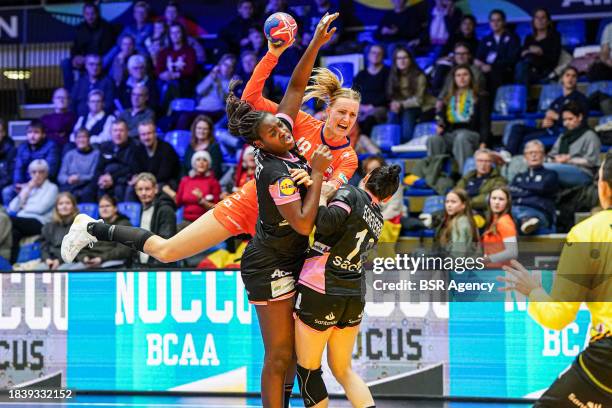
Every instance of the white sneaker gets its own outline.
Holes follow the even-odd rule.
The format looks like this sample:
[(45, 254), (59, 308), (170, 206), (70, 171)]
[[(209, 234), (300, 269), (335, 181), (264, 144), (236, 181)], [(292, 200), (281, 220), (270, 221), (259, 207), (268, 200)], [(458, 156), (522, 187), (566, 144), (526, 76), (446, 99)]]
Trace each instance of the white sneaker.
[(532, 217), (523, 222), (520, 228), (523, 233), (528, 235), (536, 231), (539, 227), (540, 222), (538, 218), (534, 217)]
[(61, 248), (61, 255), (65, 263), (71, 263), (78, 254), (84, 247), (93, 245), (98, 240), (87, 232), (87, 224), (93, 222), (100, 222), (85, 214), (78, 214), (75, 219), (67, 235), (63, 237)]

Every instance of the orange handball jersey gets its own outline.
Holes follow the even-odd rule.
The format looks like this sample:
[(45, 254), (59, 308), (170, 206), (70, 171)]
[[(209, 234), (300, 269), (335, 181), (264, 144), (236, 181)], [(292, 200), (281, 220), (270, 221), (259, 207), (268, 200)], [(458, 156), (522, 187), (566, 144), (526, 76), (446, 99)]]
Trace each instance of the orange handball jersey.
[[(317, 120), (307, 113), (300, 111), (294, 123), (293, 134), (299, 151), (309, 162), (317, 146), (324, 144), (328, 146), (333, 156), (333, 161), (325, 172), (324, 179), (335, 184), (337, 188), (347, 183), (357, 168), (358, 164), (357, 156), (347, 139), (340, 142), (326, 140), (323, 133), (324, 122)], [(248, 181), (239, 192), (232, 194), (215, 206), (213, 213), (216, 219), (233, 235), (237, 235), (247, 233), (254, 236), (258, 213), (257, 194), (254, 181)], [(267, 79), (278, 62), (278, 58), (268, 52), (257, 65), (243, 92), (242, 99), (250, 103), (256, 109), (276, 113), (278, 108), (277, 104), (263, 97), (262, 90)]]

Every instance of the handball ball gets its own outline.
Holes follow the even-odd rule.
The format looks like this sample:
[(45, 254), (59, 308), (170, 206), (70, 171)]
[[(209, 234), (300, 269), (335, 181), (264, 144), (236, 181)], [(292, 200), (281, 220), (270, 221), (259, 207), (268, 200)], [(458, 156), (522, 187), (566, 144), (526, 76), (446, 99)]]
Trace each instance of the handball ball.
[(297, 23), (291, 15), (281, 12), (276, 12), (267, 18), (264, 25), (264, 33), (266, 38), (273, 44), (278, 46), (286, 43), (290, 43), (295, 37), (297, 33)]

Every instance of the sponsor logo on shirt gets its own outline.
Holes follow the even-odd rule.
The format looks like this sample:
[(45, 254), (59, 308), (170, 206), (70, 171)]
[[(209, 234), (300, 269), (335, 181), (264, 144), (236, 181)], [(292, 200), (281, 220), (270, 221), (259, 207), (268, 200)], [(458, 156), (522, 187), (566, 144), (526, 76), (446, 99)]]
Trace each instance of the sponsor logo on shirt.
[(335, 319), (335, 316), (333, 312), (331, 312), (331, 313), (325, 316), (325, 318), (327, 321), (331, 321)]
[(279, 270), (281, 269), (277, 269), (272, 273), (271, 277), (272, 279), (279, 278), (280, 278), (291, 275), (291, 272), (285, 271)]
[(338, 177), (343, 183), (348, 184), (348, 180), (347, 176), (343, 173), (340, 173), (338, 176)]
[(284, 295), (292, 291), (295, 287), (295, 282), (292, 276), (287, 276), (277, 279), (271, 282), (271, 297), (274, 298)]
[(288, 177), (284, 178), (283, 178), (278, 181), (279, 192), (281, 197), (286, 197), (294, 195), (296, 193), (297, 189), (292, 179)]

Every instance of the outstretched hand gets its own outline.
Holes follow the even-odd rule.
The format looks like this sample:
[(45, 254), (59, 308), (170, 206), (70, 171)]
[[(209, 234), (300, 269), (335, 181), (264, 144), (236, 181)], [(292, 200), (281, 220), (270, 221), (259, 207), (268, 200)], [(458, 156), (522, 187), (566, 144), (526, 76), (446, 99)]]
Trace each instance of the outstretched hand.
[(515, 260), (510, 261), (511, 266), (504, 265), (503, 269), (507, 272), (509, 276), (497, 276), (497, 281), (504, 282), (508, 285), (498, 290), (505, 292), (510, 291), (516, 291), (528, 297), (533, 290), (542, 286), (535, 276), (528, 271), (522, 264)]
[(331, 31), (329, 28), (332, 22), (338, 18), (339, 14), (337, 12), (333, 14), (325, 13), (316, 27), (311, 43), (319, 47), (320, 47), (327, 43), (333, 36), (336, 31), (336, 27), (331, 28)]

